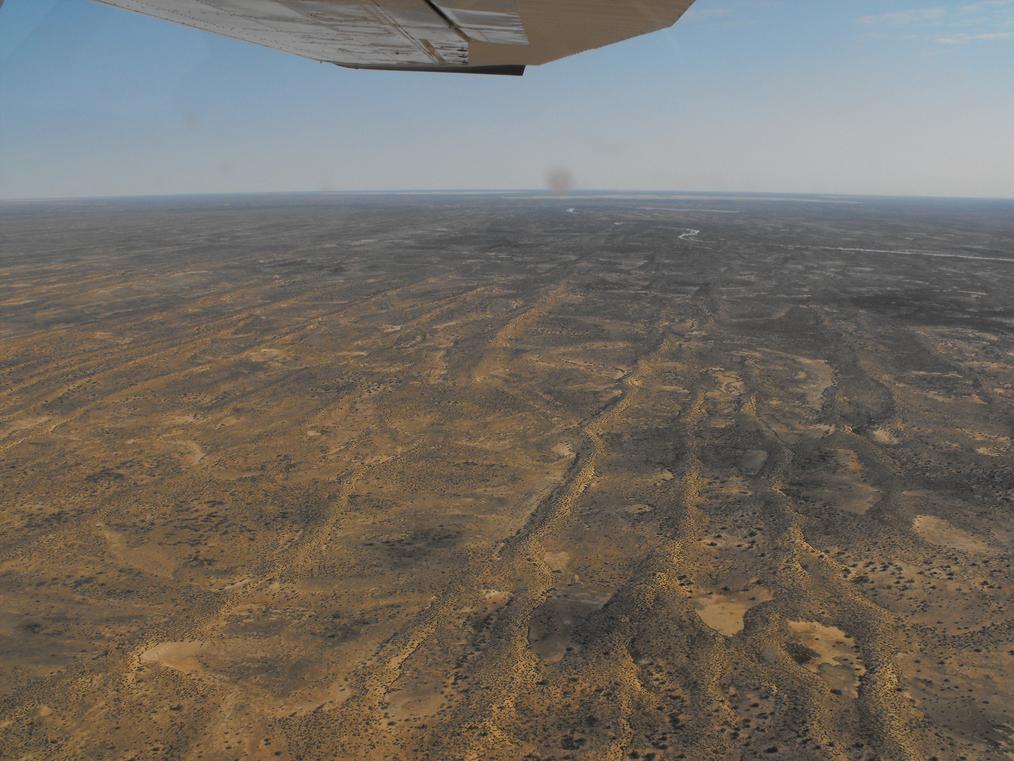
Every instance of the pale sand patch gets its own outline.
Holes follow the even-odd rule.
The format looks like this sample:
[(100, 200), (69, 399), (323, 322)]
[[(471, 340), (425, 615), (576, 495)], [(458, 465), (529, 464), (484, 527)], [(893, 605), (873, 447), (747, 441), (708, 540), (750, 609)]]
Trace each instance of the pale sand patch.
[(825, 625), (812, 621), (789, 621), (788, 627), (802, 655), (796, 658), (804, 668), (822, 677), (830, 686), (853, 698), (857, 698), (860, 679), (866, 670), (859, 657), (854, 640), (839, 628)]
[(170, 641), (160, 643), (150, 648), (141, 654), (139, 660), (143, 665), (158, 665), (188, 674), (202, 673), (205, 669), (197, 657), (208, 647), (204, 641), (184, 641), (174, 642)]
[(763, 587), (755, 586), (745, 591), (729, 593), (712, 592), (693, 599), (694, 606), (701, 620), (711, 628), (728, 637), (732, 637), (743, 630), (745, 613), (756, 606), (773, 598), (771, 593)]
[(991, 447), (979, 447), (974, 450), (979, 455), (991, 457), (999, 457), (1005, 455), (1006, 451)]
[(486, 605), (493, 609), (504, 606), (511, 598), (511, 594), (505, 591), (493, 589), (485, 589), (482, 593), (483, 599)]
[(823, 402), (823, 395), (833, 382), (834, 376), (833, 370), (827, 361), (818, 359), (798, 357), (797, 361), (803, 366), (805, 375), (801, 380), (805, 380), (805, 388), (808, 402), (811, 407), (819, 409)]
[(260, 348), (247, 352), (244, 356), (256, 362), (278, 362), (289, 357), (289, 352), (285, 350), (274, 348)]
[(899, 440), (895, 434), (890, 430), (886, 428), (877, 428), (872, 432), (873, 439), (878, 443), (891, 446), (899, 444)]
[(201, 446), (196, 442), (192, 440), (178, 440), (173, 443), (178, 444), (184, 451), (184, 461), (191, 466), (196, 466), (203, 460), (206, 455)]
[(741, 396), (745, 388), (745, 385), (740, 376), (734, 373), (721, 369), (713, 369), (713, 376), (720, 387), (718, 391), (714, 391), (708, 392), (705, 397), (721, 401), (727, 401)]
[(574, 451), (570, 444), (565, 442), (557, 443), (552, 449), (552, 452), (560, 458), (571, 457), (574, 455)]
[(834, 453), (834, 465), (852, 475), (856, 478), (843, 478), (839, 476), (834, 476), (829, 485), (833, 487), (828, 494), (831, 503), (837, 508), (850, 513), (860, 515), (864, 514), (876, 503), (879, 493), (877, 489), (863, 480), (863, 467), (856, 453), (848, 449), (836, 449)]
[(962, 432), (968, 435), (977, 443), (982, 444), (974, 449), (977, 454), (990, 457), (1000, 457), (1010, 454), (1012, 443), (1009, 437), (962, 429)]
[(217, 589), (213, 587), (211, 588), (215, 591), (231, 591), (247, 585), (254, 580), (252, 577), (245, 575), (234, 581), (227, 581), (224, 585)]
[(653, 390), (662, 393), (670, 394), (687, 395), (689, 394), (689, 389), (685, 386), (669, 384), (661, 384), (653, 386)]
[(938, 517), (927, 515), (918, 515), (913, 522), (913, 528), (920, 537), (929, 543), (970, 553), (991, 553), (991, 547), (984, 541), (970, 533), (963, 530)]

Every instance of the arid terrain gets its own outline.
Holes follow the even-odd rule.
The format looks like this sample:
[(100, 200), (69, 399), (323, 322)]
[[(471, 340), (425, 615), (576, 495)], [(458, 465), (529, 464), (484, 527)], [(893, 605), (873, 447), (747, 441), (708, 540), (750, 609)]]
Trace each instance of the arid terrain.
[(389, 761), (718, 760), (946, 761), (1014, 758), (1014, 552), (1014, 203), (813, 198), (487, 194), (476, 196), (268, 196), (0, 205), (0, 756), (4, 759), (256, 759)]

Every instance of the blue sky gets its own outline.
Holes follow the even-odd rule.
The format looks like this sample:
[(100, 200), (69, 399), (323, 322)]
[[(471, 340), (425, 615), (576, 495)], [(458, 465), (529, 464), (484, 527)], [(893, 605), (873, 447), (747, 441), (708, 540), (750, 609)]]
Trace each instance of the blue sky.
[(85, 0), (7, 0), (0, 9), (0, 197), (13, 198), (241, 191), (517, 188), (542, 187), (549, 171), (566, 168), (580, 188), (651, 189), (1014, 197), (1014, 0), (924, 3), (896, 0), (700, 0), (674, 29), (530, 70), (524, 79), (343, 70), (140, 16)]

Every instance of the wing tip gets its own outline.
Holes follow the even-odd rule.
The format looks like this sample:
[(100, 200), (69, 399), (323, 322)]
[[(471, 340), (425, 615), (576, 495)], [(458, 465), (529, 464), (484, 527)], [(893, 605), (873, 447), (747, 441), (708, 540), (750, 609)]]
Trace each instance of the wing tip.
[(466, 65), (454, 66), (402, 65), (338, 63), (336, 65), (346, 68), (361, 70), (394, 71), (436, 73), (454, 73), (490, 75), (499, 76), (521, 76), (525, 73), (526, 65), (480, 65), (472, 66)]

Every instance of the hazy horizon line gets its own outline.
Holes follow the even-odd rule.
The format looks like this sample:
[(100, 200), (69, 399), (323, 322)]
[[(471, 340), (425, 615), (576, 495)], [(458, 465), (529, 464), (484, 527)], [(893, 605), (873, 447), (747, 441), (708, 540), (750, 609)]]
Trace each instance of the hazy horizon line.
[(1003, 202), (1014, 202), (1014, 196), (911, 194), (843, 193), (785, 190), (748, 191), (720, 190), (591, 188), (574, 189), (562, 192), (545, 188), (456, 188), (436, 189), (432, 188), (292, 190), (234, 191), (200, 191), (98, 195), (44, 196), (0, 196), (0, 204), (149, 200), (195, 198), (273, 196), (344, 196), (449, 195), (462, 196), (535, 194), (541, 196), (563, 200), (577, 196), (630, 195), (696, 196), (705, 199), (712, 197), (727, 197), (731, 200), (737, 197), (776, 198), (781, 197), (847, 199), (986, 201)]

